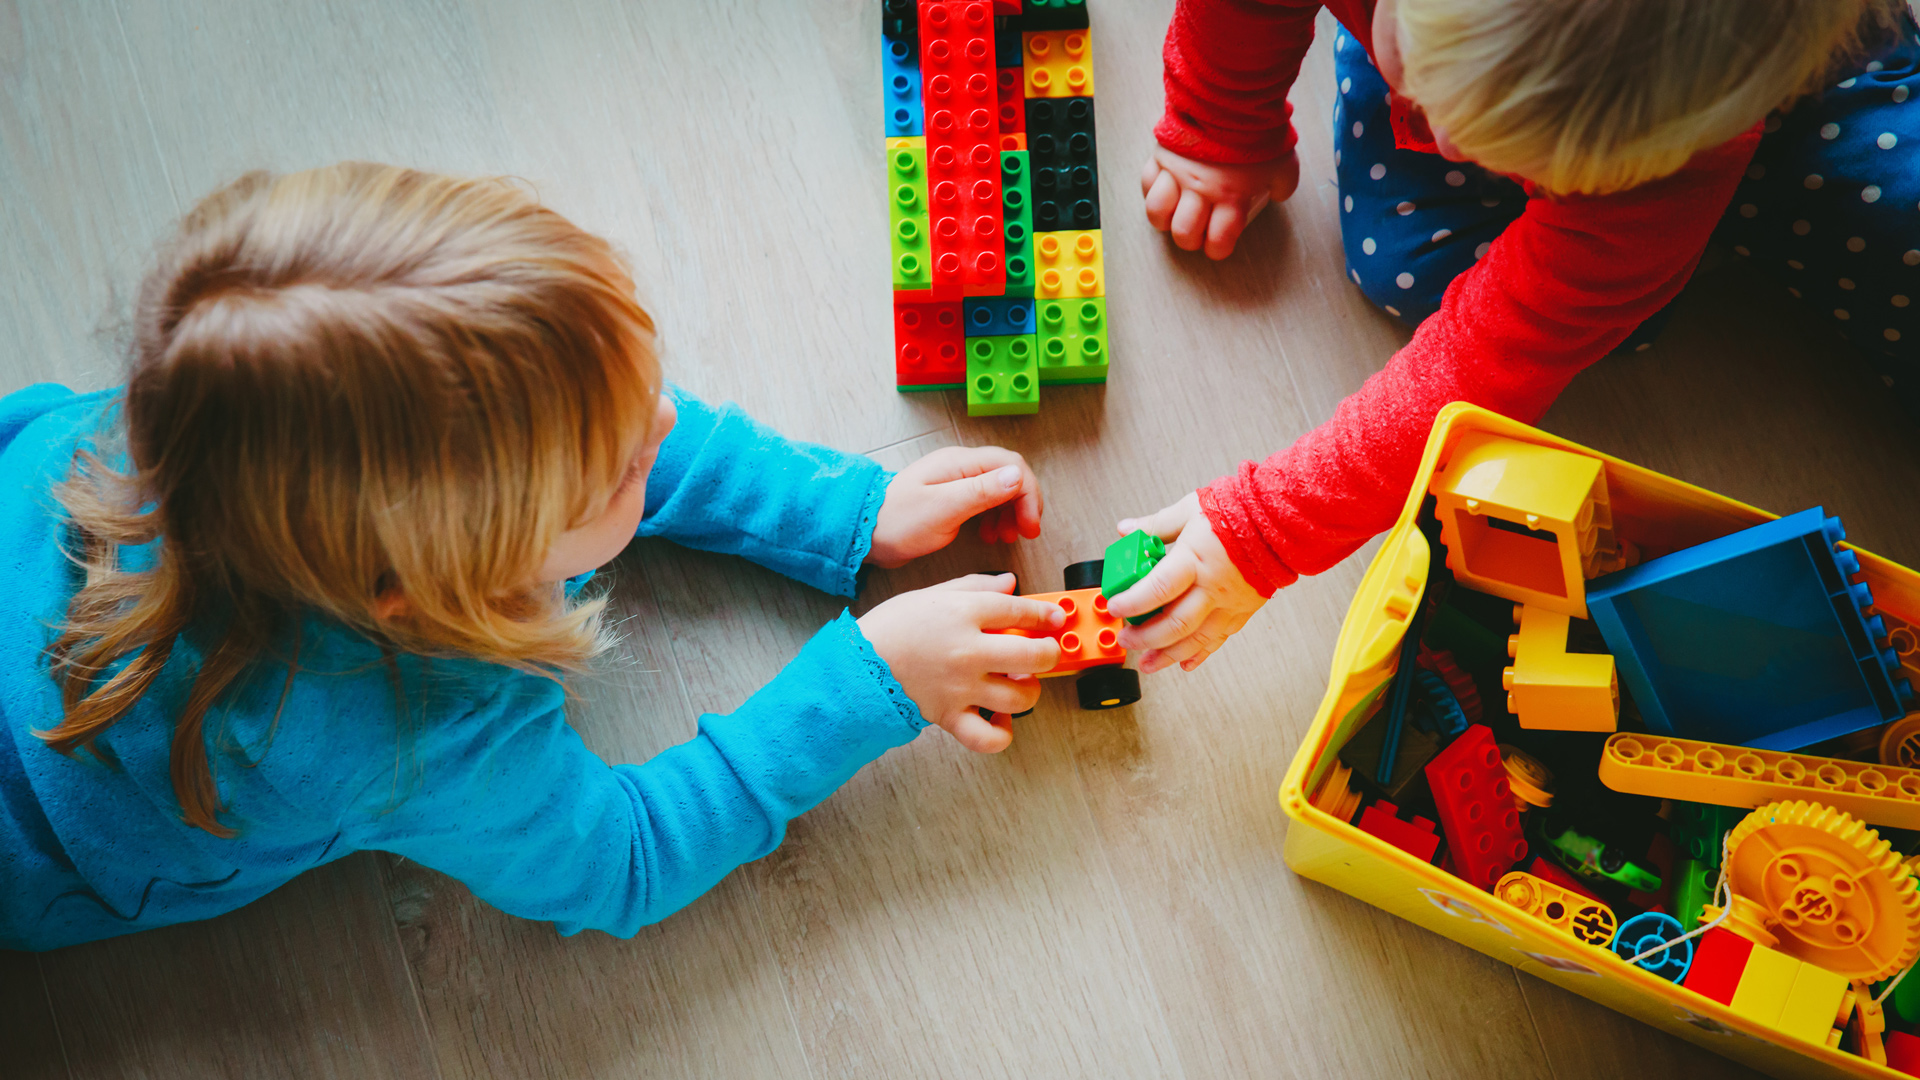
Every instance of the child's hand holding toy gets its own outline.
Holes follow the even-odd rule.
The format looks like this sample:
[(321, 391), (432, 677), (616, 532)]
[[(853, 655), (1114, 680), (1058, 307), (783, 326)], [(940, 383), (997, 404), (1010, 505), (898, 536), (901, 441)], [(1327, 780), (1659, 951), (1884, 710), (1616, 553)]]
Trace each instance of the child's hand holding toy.
[(1266, 602), (1235, 566), (1200, 507), (1196, 492), (1146, 518), (1119, 521), (1118, 530), (1123, 537), (1138, 528), (1167, 542), (1166, 554), (1146, 577), (1109, 601), (1108, 611), (1123, 618), (1138, 616), (1165, 606), (1165, 610), (1140, 625), (1124, 628), (1119, 642), (1130, 650), (1144, 650), (1138, 658), (1139, 669), (1147, 674), (1177, 663), (1188, 672), (1198, 667)]

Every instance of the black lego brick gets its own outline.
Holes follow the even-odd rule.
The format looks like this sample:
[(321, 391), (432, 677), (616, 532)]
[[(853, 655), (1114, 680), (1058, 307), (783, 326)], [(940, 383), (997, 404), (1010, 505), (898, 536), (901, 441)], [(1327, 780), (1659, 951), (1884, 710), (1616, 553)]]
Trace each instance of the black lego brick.
[(1033, 229), (1038, 232), (1100, 228), (1094, 99), (1087, 97), (1065, 98), (1036, 98), (1026, 100), (1027, 144), (1031, 169)]

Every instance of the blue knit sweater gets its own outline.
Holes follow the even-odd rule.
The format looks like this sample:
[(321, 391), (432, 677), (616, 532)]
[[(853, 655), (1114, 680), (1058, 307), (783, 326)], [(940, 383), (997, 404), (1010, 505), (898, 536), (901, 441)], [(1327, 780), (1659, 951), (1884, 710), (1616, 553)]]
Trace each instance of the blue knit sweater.
[[(565, 721), (563, 688), (551, 681), (478, 662), (399, 658), (404, 705), (379, 648), (334, 624), (308, 620), (290, 689), (284, 660), (263, 661), (209, 719), (208, 746), (231, 840), (183, 824), (168, 776), (170, 735), (201, 655), (184, 639), (153, 689), (103, 737), (119, 764), (55, 753), (32, 733), (55, 725), (63, 713), (44, 653), (80, 579), (59, 549), (64, 523), (49, 490), (68, 470), (76, 444), (91, 438), (118, 405), (117, 391), (82, 396), (42, 384), (0, 399), (0, 743), (0, 947), (44, 949), (215, 915), (246, 905), (305, 871), (362, 848), (392, 851), (461, 879), (480, 897), (511, 914), (553, 922), (564, 935), (592, 927), (625, 937), (681, 908), (743, 862), (764, 856), (781, 842), (787, 821), (817, 804), (865, 764), (926, 726), (918, 711), (846, 612), (819, 632), (775, 679), (731, 714), (700, 716), (696, 736), (641, 765), (605, 765)], [(745, 557), (827, 591), (852, 595), (889, 476), (869, 459), (784, 440), (731, 406), (717, 409), (676, 391), (679, 419), (649, 479), (642, 534)]]

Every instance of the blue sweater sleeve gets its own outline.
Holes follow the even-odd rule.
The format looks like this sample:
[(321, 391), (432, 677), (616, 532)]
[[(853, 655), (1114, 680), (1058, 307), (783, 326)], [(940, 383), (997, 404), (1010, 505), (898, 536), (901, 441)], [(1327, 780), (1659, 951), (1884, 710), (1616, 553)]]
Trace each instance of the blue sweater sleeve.
[(62, 405), (74, 400), (77, 395), (65, 386), (51, 383), (41, 383), (31, 385), (0, 398), (0, 450), (8, 446), (28, 423)]
[(785, 439), (731, 404), (715, 407), (670, 386), (678, 412), (678, 423), (662, 446), (647, 485), (646, 512), (637, 535), (662, 537), (693, 548), (738, 555), (827, 592), (854, 596), (890, 475), (868, 457)]
[(516, 678), (474, 713), (422, 736), (414, 758), (424, 763), (416, 790), (394, 802), (387, 772), (358, 798), (346, 832), (356, 846), (392, 851), (456, 877), (483, 899), (510, 914), (555, 922), (564, 935), (595, 928), (624, 938), (686, 905), (740, 864), (763, 856), (781, 843), (787, 822), (818, 803), (887, 749), (910, 741), (926, 723), (847, 613), (816, 634), (780, 675), (731, 714), (701, 716), (696, 736), (640, 765), (606, 765), (589, 751), (563, 717), (564, 698), (556, 684), (530, 677)]

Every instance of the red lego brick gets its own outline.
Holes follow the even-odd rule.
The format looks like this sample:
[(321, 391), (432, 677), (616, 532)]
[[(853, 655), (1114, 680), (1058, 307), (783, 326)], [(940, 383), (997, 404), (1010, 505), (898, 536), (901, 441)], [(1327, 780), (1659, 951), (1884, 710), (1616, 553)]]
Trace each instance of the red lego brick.
[(1490, 730), (1484, 725), (1471, 725), (1425, 767), (1449, 851), (1461, 877), (1476, 887), (1489, 890), (1526, 854), (1527, 846), (1502, 760)]
[(1906, 1032), (1888, 1030), (1883, 1037), (1887, 1067), (1911, 1076), (1920, 1076), (1920, 1037)]
[(1722, 927), (1714, 927), (1695, 939), (1695, 951), (1692, 963), (1682, 983), (1685, 987), (1722, 1004), (1730, 1006), (1754, 946), (1753, 942)]
[(992, 7), (986, 0), (919, 0), (919, 27), (928, 165), (933, 292), (936, 298), (1003, 295), (1005, 287), (1003, 220), (1000, 183), (998, 100), (994, 62)]
[(1588, 885), (1556, 863), (1544, 857), (1535, 856), (1523, 868), (1526, 872), (1588, 899), (1598, 902), (1605, 903)]
[(999, 68), (997, 72), (998, 130), (1003, 135), (1025, 132), (1025, 107), (1023, 89), (1023, 68)]
[[(1099, 587), (1052, 593), (1028, 594), (1026, 598), (1059, 604), (1068, 614), (1061, 632), (1052, 635), (1061, 645), (1061, 659), (1045, 675), (1067, 674), (1100, 665), (1124, 663), (1127, 652), (1118, 644), (1117, 635), (1124, 622), (1107, 612), (1106, 600)], [(1027, 631), (1010, 630), (1002, 632), (1025, 637), (1041, 636)]]
[(1425, 818), (1416, 816), (1410, 822), (1400, 819), (1398, 808), (1393, 803), (1381, 800), (1365, 808), (1357, 824), (1360, 829), (1385, 841), (1423, 861), (1431, 861), (1440, 841), (1433, 822)]
[(1664, 887), (1658, 892), (1652, 893), (1635, 890), (1629, 893), (1628, 902), (1647, 911), (1656, 911), (1672, 914), (1669, 898), (1676, 879), (1674, 873), (1675, 850), (1666, 833), (1655, 833), (1651, 842), (1646, 859), (1641, 865), (1651, 864), (1651, 868), (1660, 876)]
[(998, 16), (1018, 16), (1022, 14), (1022, 0), (992, 0), (993, 6), (993, 15)]
[(965, 382), (964, 328), (961, 302), (953, 301), (918, 303), (896, 301), (894, 313), (896, 362), (896, 385), (902, 387), (962, 386)]

